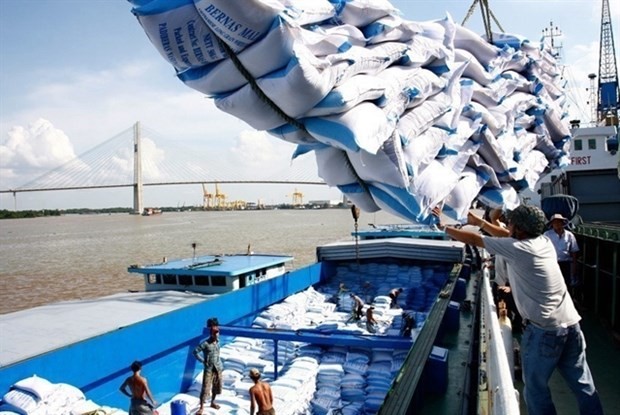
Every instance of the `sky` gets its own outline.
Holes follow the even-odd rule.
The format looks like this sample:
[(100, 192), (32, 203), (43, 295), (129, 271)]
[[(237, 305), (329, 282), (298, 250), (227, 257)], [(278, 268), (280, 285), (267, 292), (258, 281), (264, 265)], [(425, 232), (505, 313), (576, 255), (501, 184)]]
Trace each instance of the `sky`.
[[(131, 12), (132, 4), (123, 0), (0, 0), (0, 190), (16, 188), (86, 152), (131, 127), (137, 120), (160, 135), (197, 151), (214, 155), (250, 177), (256, 169), (280, 170), (289, 166), (294, 146), (252, 128), (244, 122), (217, 109), (213, 102), (177, 79), (173, 68), (158, 53)], [(570, 114), (576, 119), (588, 120), (588, 73), (598, 73), (601, 2), (597, 0), (489, 0), (491, 9), (505, 31), (539, 41), (543, 30), (552, 23), (563, 33), (555, 42), (561, 45), (573, 106)], [(0, 194), (0, 209), (46, 209), (128, 207), (133, 203), (131, 189), (121, 189), (19, 193), (16, 199), (10, 194)], [(261, 185), (228, 185), (221, 190), (231, 199), (277, 203), (288, 202), (296, 189), (304, 194), (304, 200), (341, 199), (340, 192), (327, 186)], [(441, 19), (448, 13), (461, 24), (471, 4), (470, 0), (395, 0), (391, 2), (407, 20), (421, 21)], [(197, 185), (150, 187), (144, 193), (145, 206), (202, 205), (202, 188)], [(620, 47), (617, 33), (620, 28), (620, 6), (611, 0), (612, 23), (616, 48)], [(478, 33), (483, 33), (480, 12), (477, 8), (465, 25)]]

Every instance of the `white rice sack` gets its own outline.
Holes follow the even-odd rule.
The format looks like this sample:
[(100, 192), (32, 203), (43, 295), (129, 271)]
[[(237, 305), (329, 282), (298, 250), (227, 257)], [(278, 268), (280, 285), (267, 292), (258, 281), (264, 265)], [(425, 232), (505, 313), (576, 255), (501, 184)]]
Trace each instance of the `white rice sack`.
[(476, 120), (487, 126), (492, 134), (499, 134), (505, 130), (507, 121), (505, 116), (502, 117), (498, 111), (490, 112), (487, 108), (476, 102), (471, 102), (464, 106), (462, 111), (462, 115), (472, 120), (476, 121)]
[(471, 120), (461, 116), (456, 126), (455, 130), (449, 132), (449, 134), (444, 138), (445, 146), (448, 149), (459, 151), (467, 141), (480, 127), (480, 119)]
[[(397, 125), (397, 130), (404, 144), (426, 131), (439, 119), (451, 109), (451, 104), (448, 99), (431, 99), (424, 102), (420, 105), (405, 112), (401, 117)], [(437, 95), (442, 95), (446, 93), (441, 93)]]
[(376, 212), (380, 209), (371, 196), (357, 181), (345, 151), (331, 147), (315, 151), (318, 169), (318, 175), (330, 186), (337, 186), (340, 191), (363, 211), (368, 212)]
[(391, 298), (388, 296), (376, 296), (374, 299), (373, 303), (378, 304), (391, 304)]
[(14, 384), (13, 387), (30, 393), (40, 400), (44, 400), (56, 390), (56, 386), (50, 382), (46, 379), (34, 375), (27, 378), (22, 379)]
[[(161, 55), (165, 59), (179, 72), (189, 68), (194, 68), (226, 58), (226, 53), (219, 45), (215, 36), (200, 16), (197, 11), (193, 0), (184, 0), (172, 2), (165, 0), (154, 0), (145, 5), (133, 8), (132, 12), (137, 18), (151, 42)], [(238, 47), (232, 50), (239, 51)]]
[(86, 413), (96, 413), (95, 411), (99, 410), (102, 407), (91, 400), (79, 400), (75, 405), (71, 407), (70, 411), (70, 415), (82, 415)]
[[(523, 45), (530, 42), (529, 39), (521, 35), (509, 33), (501, 32), (492, 32), (492, 43), (496, 46), (500, 48), (509, 47), (516, 50), (520, 49)], [(489, 41), (486, 34), (481, 36), (487, 41)]]
[(342, 24), (338, 25), (315, 25), (301, 31), (302, 41), (315, 56), (320, 57), (345, 52), (354, 46), (362, 47), (366, 45), (366, 40), (361, 30), (354, 26), (347, 24)]
[(77, 402), (85, 399), (85, 396), (80, 389), (72, 385), (64, 383), (59, 383), (55, 385), (53, 393), (46, 398), (46, 402), (49, 407), (58, 408), (73, 407)]
[(524, 175), (524, 179), (527, 184), (527, 187), (534, 192), (536, 184), (549, 164), (549, 162), (544, 154), (536, 150), (533, 150), (522, 160), (519, 166), (523, 171)]
[(500, 76), (507, 80), (515, 86), (515, 90), (517, 91), (529, 93), (536, 95), (536, 90), (534, 87), (534, 81), (529, 80), (519, 73), (512, 71), (504, 71)]
[(481, 189), (487, 182), (489, 178), (487, 175), (480, 174), (471, 168), (466, 167), (463, 172), (456, 186), (444, 201), (444, 205), (442, 211), (445, 215), (460, 222), (465, 222), (467, 218), (468, 213), (473, 201), (476, 197)]
[(254, 319), (252, 326), (264, 328), (270, 328), (274, 326), (274, 322), (272, 320), (259, 316)]
[(494, 208), (500, 208), (509, 210), (513, 210), (521, 203), (517, 191), (510, 184), (503, 183), (500, 188), (492, 187), (484, 187), (479, 194), (478, 200), (487, 206)]
[(330, 0), (336, 10), (336, 16), (338, 20), (344, 23), (353, 25), (357, 27), (363, 27), (387, 15), (400, 13), (388, 0)]
[(416, 35), (421, 33), (425, 30), (420, 24), (415, 22), (404, 20), (399, 16), (395, 15), (389, 15), (376, 20), (363, 28), (363, 33), (367, 40), (367, 44), (375, 44), (390, 41), (406, 43)]
[(495, 60), (499, 57), (500, 49), (495, 46), (490, 44), (472, 30), (460, 25), (456, 25), (456, 29), (454, 39), (454, 47), (460, 49), (466, 50), (476, 57), (477, 60), (485, 67), (490, 67)]
[(541, 60), (532, 60), (531, 65), (528, 69), (532, 75), (536, 76), (550, 83), (554, 81), (558, 77), (561, 75), (558, 63), (554, 60), (547, 60), (543, 59)]
[(449, 134), (447, 130), (431, 127), (423, 133), (408, 139), (403, 147), (403, 155), (408, 169), (415, 178), (423, 168), (429, 165), (435, 158), (443, 146)]
[(463, 72), (469, 63), (460, 63), (450, 72), (448, 82), (446, 89), (446, 94), (437, 94), (431, 100), (443, 100), (447, 106), (448, 102), (451, 107), (451, 111), (446, 113), (434, 122), (434, 125), (452, 130), (455, 129), (459, 121), (463, 107), (468, 104), (471, 97), (471, 92), (468, 83), (461, 84), (461, 79)]
[(404, 58), (409, 49), (407, 44), (395, 42), (386, 42), (377, 45), (365, 46), (367, 47), (354, 46), (344, 52), (326, 56), (325, 59), (332, 65), (341, 65), (344, 69), (338, 76), (336, 85), (340, 85), (351, 77), (357, 74), (366, 74), (371, 75), (378, 74), (386, 68)]
[(34, 412), (42, 401), (36, 396), (32, 393), (24, 390), (18, 389), (12, 389), (3, 396), (2, 401), (7, 404), (18, 409), (18, 412), (28, 415)]
[(448, 195), (454, 188), (458, 182), (460, 175), (437, 160), (433, 160), (417, 177), (412, 178), (411, 192), (414, 194), (420, 208), (422, 217), (427, 217), (432, 209)]
[(500, 181), (508, 181), (510, 178), (510, 174), (517, 169), (517, 163), (512, 158), (508, 159), (502, 155), (502, 148), (496, 137), (483, 125), (479, 133), (475, 134), (474, 139), (476, 142), (480, 142), (478, 153), (484, 160), (496, 173)]
[(408, 189), (399, 187), (391, 186), (378, 182), (371, 184), (367, 186), (376, 204), (382, 209), (392, 214), (400, 217), (408, 221), (417, 222), (425, 220), (424, 216), (421, 217), (422, 210), (415, 196)]
[(318, 141), (334, 147), (355, 152), (361, 149), (370, 153), (375, 154), (381, 146), (391, 135), (395, 127), (395, 122), (388, 119), (382, 110), (374, 104), (367, 102), (363, 102), (345, 113), (321, 117), (304, 118), (303, 122), (308, 132)]
[(537, 98), (533, 95), (519, 91), (515, 91), (515, 92), (506, 97), (503, 101), (498, 107), (503, 111), (507, 111), (512, 112), (516, 117), (520, 114), (525, 112), (538, 104)]
[(501, 64), (501, 72), (514, 71), (519, 73), (524, 72), (528, 70), (533, 61), (521, 51), (518, 51), (510, 55), (510, 59), (508, 59)]
[(268, 31), (277, 15), (284, 10), (284, 6), (278, 1), (274, 0), (245, 0), (243, 6), (239, 8), (239, 2), (227, 0), (194, 0), (195, 7), (204, 21), (214, 33), (235, 51), (241, 51), (265, 35)]
[[(403, 66), (404, 65), (415, 67), (428, 67), (434, 60), (444, 60), (453, 58), (453, 52), (439, 41), (426, 37), (423, 35), (418, 35), (406, 44), (410, 47), (406, 52), (405, 57), (402, 61)], [(441, 69), (440, 73), (444, 71)], [(438, 66), (436, 64), (432, 66)]]
[(371, 154), (365, 151), (352, 152), (348, 152), (350, 162), (360, 178), (366, 182), (381, 182), (393, 186), (406, 187), (408, 181), (408, 177), (400, 141), (397, 135), (393, 134), (381, 147), (376, 154)]
[(310, 25), (310, 24), (322, 22), (335, 16), (336, 11), (333, 4), (327, 0), (278, 0), (286, 7), (284, 13), (288, 18), (293, 20), (298, 25)]
[(549, 103), (549, 107), (544, 114), (544, 121), (549, 132), (550, 138), (554, 143), (557, 142), (570, 140), (571, 135), (568, 120), (568, 118), (563, 118), (558, 108), (551, 103)]
[(377, 76), (385, 82), (385, 93), (377, 103), (377, 105), (383, 108), (388, 117), (400, 117), (406, 108), (412, 108), (419, 105), (430, 97), (439, 93), (446, 85), (446, 80), (439, 77), (432, 72), (422, 68), (414, 68), (395, 65), (381, 72)]
[(349, 110), (358, 104), (364, 101), (372, 101), (376, 100), (384, 95), (387, 84), (381, 77), (361, 74), (352, 77), (342, 84), (336, 87), (328, 93), (326, 97), (317, 104), (304, 116), (308, 117), (317, 117), (342, 113)]
[(478, 154), (473, 154), (468, 162), (468, 167), (470, 167), (477, 171), (478, 175), (479, 174), (489, 178), (486, 185), (488, 187), (501, 187), (501, 184), (495, 172), (489, 165), (485, 163), (481, 156)]
[(542, 132), (536, 135), (536, 144), (535, 149), (541, 152), (550, 160), (556, 159), (561, 156), (561, 150), (559, 150), (551, 140), (548, 134)]
[(463, 49), (457, 49), (454, 50), (455, 56), (455, 61), (458, 63), (463, 62), (467, 62), (469, 63), (463, 74), (464, 77), (471, 78), (481, 85), (485, 86), (492, 82), (499, 75), (499, 71), (495, 71), (489, 72), (470, 52)]
[[(264, 94), (272, 100), (274, 104), (292, 118), (296, 118), (308, 111), (324, 98), (333, 87), (338, 77), (338, 73), (341, 67), (329, 65), (326, 61), (315, 58), (306, 48), (300, 46), (295, 48), (295, 55), (285, 68), (271, 73), (257, 80), (257, 84)], [(248, 84), (231, 94), (215, 98), (215, 105), (221, 110), (237, 117), (256, 129), (261, 130), (273, 129), (286, 123), (274, 110), (260, 98)], [(299, 99), (300, 95), (305, 99)]]
[[(291, 25), (278, 18), (274, 21), (274, 25), (264, 37), (238, 54), (237, 57), (250, 74), (256, 79), (285, 66), (293, 56), (293, 44), (295, 40), (299, 41), (302, 29)], [(179, 79), (191, 88), (210, 96), (236, 90), (248, 82), (229, 57), (221, 61), (186, 70), (177, 75)]]
[(537, 136), (535, 133), (526, 131), (525, 129), (519, 127), (515, 129), (515, 134), (517, 138), (514, 151), (515, 151), (514, 157), (517, 162), (526, 157), (535, 147), (537, 143)]
[(442, 43), (443, 45), (451, 50), (454, 48), (454, 38), (456, 31), (456, 24), (449, 13), (448, 13), (445, 18), (435, 20), (419, 22), (417, 24), (422, 27), (423, 30), (422, 35)]
[(494, 107), (502, 103), (505, 98), (516, 90), (517, 86), (515, 83), (508, 82), (507, 79), (501, 77), (485, 86), (483, 86), (476, 82), (473, 83), (473, 93), (472, 100), (479, 103), (484, 106), (489, 107)]

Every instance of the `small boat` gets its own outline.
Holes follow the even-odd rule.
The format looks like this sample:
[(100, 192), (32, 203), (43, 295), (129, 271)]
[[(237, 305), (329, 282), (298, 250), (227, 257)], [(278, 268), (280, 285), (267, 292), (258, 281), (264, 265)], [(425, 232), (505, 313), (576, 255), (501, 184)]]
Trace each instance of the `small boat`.
[(150, 216), (162, 214), (162, 210), (157, 208), (145, 208), (142, 214), (144, 216)]

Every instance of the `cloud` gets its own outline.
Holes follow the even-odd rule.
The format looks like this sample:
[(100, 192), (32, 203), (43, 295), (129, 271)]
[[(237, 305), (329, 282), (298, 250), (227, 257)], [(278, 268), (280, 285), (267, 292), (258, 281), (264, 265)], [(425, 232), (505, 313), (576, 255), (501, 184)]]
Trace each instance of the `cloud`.
[(15, 126), (9, 130), (7, 139), (4, 144), (0, 145), (0, 159), (2, 163), (1, 179), (3, 183), (8, 183), (25, 176), (32, 176), (49, 170), (75, 158), (75, 153), (72, 144), (66, 134), (61, 130), (54, 127), (50, 121), (40, 118), (26, 127), (20, 126)]

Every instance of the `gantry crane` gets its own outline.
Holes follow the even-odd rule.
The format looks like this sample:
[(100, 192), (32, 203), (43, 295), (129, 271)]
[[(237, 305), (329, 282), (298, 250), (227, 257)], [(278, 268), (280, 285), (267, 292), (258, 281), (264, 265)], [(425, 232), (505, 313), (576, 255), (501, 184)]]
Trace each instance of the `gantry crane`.
[(214, 198), (213, 194), (208, 191), (205, 183), (202, 183), (203, 193), (203, 209), (209, 209), (213, 207), (213, 198)]
[(215, 187), (216, 192), (214, 196), (215, 200), (215, 205), (214, 207), (218, 209), (225, 209), (226, 207), (226, 195), (222, 193), (220, 191), (218, 183), (217, 184), (216, 182)]
[(619, 102), (620, 94), (617, 65), (612, 27), (611, 14), (609, 4), (609, 0), (602, 0), (600, 43), (599, 62), (597, 111), (598, 119), (598, 123), (610, 126), (619, 126), (618, 120), (620, 113), (620, 106)]
[[(292, 205), (295, 207), (303, 206), (303, 197), (304, 197), (303, 193), (299, 192), (298, 189), (295, 189), (291, 196), (292, 198)], [(288, 194), (287, 197), (289, 196)]]

